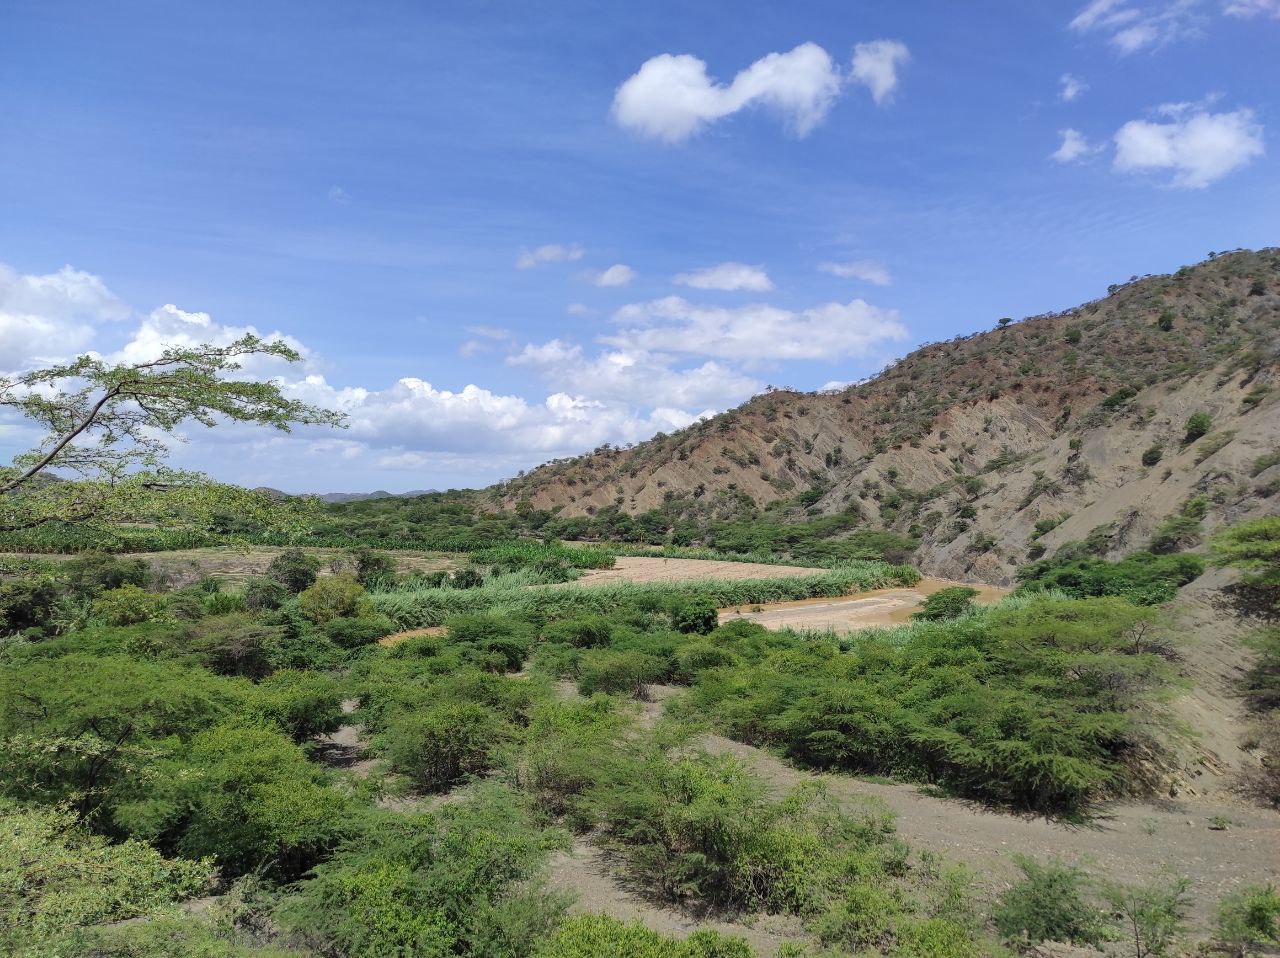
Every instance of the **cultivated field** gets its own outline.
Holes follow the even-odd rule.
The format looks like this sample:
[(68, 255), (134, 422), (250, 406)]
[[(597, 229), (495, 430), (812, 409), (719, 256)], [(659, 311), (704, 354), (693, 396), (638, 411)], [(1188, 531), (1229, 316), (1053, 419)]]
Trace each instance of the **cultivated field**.
[(829, 570), (808, 567), (715, 560), (651, 557), (631, 557), (619, 556), (613, 569), (588, 570), (575, 584), (590, 586), (622, 582), (649, 583), (687, 582), (709, 579), (743, 581), (823, 574)]

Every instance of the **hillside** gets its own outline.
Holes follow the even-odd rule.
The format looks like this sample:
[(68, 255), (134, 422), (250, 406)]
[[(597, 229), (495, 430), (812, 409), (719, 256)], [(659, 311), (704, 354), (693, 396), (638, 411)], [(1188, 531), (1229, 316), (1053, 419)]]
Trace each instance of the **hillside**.
[[(624, 449), (604, 447), (577, 458), (549, 463), (489, 492), (490, 499), (509, 511), (552, 511), (557, 517), (644, 516), (648, 539), (660, 541), (680, 523), (749, 516), (767, 507), (772, 518), (797, 523), (832, 517), (846, 530), (885, 530), (920, 541), (917, 559), (926, 572), (1006, 583), (1017, 566), (1071, 541), (1088, 540), (1095, 555), (1119, 554), (1147, 544), (1154, 532), (1195, 497), (1205, 530), (1277, 509), (1280, 467), (1266, 458), (1280, 448), (1276, 384), (1280, 352), (1280, 248), (1227, 253), (1169, 275), (1138, 278), (1110, 289), (1107, 297), (1064, 312), (1033, 317), (989, 331), (922, 347), (868, 382), (832, 392), (772, 391), (695, 426)], [(1198, 412), (1211, 417), (1208, 432), (1188, 442), (1187, 420)]]

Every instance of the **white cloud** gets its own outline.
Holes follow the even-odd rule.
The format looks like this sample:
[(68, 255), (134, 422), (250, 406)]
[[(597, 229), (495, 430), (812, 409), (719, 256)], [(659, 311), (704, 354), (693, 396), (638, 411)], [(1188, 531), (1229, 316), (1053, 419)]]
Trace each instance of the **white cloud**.
[(578, 244), (563, 245), (559, 244), (547, 244), (532, 250), (522, 250), (518, 256), (515, 264), (518, 269), (529, 269), (545, 264), (581, 260), (585, 254), (585, 250)]
[(849, 279), (857, 279), (877, 285), (884, 286), (890, 285), (892, 281), (889, 271), (885, 265), (875, 260), (858, 260), (843, 263), (829, 262), (820, 263), (817, 268), (821, 271), (839, 277)]
[(1060, 90), (1059, 97), (1061, 101), (1069, 103), (1076, 100), (1090, 88), (1083, 79), (1070, 74), (1064, 74), (1059, 78)]
[(67, 358), (90, 347), (101, 324), (121, 321), (129, 317), (130, 311), (97, 276), (65, 266), (55, 274), (25, 275), (0, 263), (0, 370), (15, 371), (31, 364)]
[(1062, 141), (1057, 150), (1051, 154), (1051, 158), (1060, 163), (1071, 163), (1097, 152), (1099, 148), (1092, 146), (1083, 133), (1074, 129), (1069, 128), (1058, 131)]
[(611, 266), (593, 275), (592, 280), (595, 286), (610, 288), (627, 286), (635, 279), (636, 273), (632, 268), (624, 264), (619, 263)]
[(676, 275), (673, 279), (674, 283), (700, 289), (731, 291), (742, 290), (760, 292), (773, 290), (773, 284), (762, 266), (755, 266), (730, 261), (706, 268)]
[(586, 317), (596, 315), (598, 311), (580, 302), (570, 303), (566, 308), (566, 313), (573, 316)]
[(1147, 47), (1160, 46), (1197, 32), (1202, 18), (1198, 12), (1200, 0), (1157, 0), (1153, 2), (1131, 3), (1126, 0), (1092, 0), (1068, 23), (1071, 29), (1080, 33), (1097, 33), (1106, 36), (1109, 42), (1122, 54), (1130, 54)]
[(1280, 19), (1280, 0), (1228, 0), (1223, 5), (1223, 10), (1226, 15), (1244, 18), (1250, 18), (1256, 16), (1268, 16), (1273, 18)]
[(868, 87), (875, 102), (879, 104), (889, 103), (898, 84), (898, 68), (911, 60), (908, 48), (900, 41), (883, 39), (855, 45), (852, 66), (852, 80)]
[(737, 74), (729, 85), (716, 82), (707, 72), (707, 63), (691, 55), (662, 54), (651, 58), (617, 88), (612, 107), (613, 117), (621, 125), (639, 134), (671, 143), (683, 141), (708, 124), (758, 104), (779, 115), (796, 135), (804, 136), (823, 120), (841, 87), (840, 71), (828, 53), (815, 43), (804, 43), (785, 53), (770, 53)]
[[(298, 340), (277, 331), (265, 335), (252, 326), (228, 326), (215, 322), (208, 313), (182, 310), (171, 303), (153, 310), (145, 316), (124, 345), (106, 357), (109, 361), (123, 363), (144, 362), (158, 357), (168, 347), (191, 347), (203, 344), (225, 346), (247, 335), (255, 335), (269, 341), (283, 341), (303, 355), (304, 364), (312, 364), (315, 356)], [(282, 361), (271, 357), (251, 357), (243, 362), (245, 370), (251, 374), (267, 375), (284, 367)]]
[(1137, 120), (1128, 122), (1113, 136), (1116, 147), (1114, 167), (1118, 172), (1171, 172), (1171, 185), (1187, 188), (1204, 188), (1264, 154), (1263, 130), (1250, 109), (1241, 109), (1231, 112), (1213, 113), (1190, 104), (1170, 104), (1160, 109), (1161, 115), (1173, 118), (1168, 122)]
[(700, 306), (676, 296), (626, 306), (615, 312), (614, 321), (624, 328), (602, 340), (621, 349), (693, 353), (711, 357), (755, 362), (794, 359), (832, 359), (866, 355), (888, 342), (908, 336), (895, 311), (880, 309), (857, 298), (846, 304), (832, 302), (796, 312), (762, 304), (731, 308)]
[(340, 186), (335, 185), (330, 187), (327, 193), (328, 199), (333, 203), (337, 205), (348, 205), (351, 201), (350, 195)]

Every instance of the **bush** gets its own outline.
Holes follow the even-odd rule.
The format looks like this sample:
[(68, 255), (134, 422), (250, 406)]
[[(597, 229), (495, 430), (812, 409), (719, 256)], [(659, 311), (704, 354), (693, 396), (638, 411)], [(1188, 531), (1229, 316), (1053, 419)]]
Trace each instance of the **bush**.
[(718, 624), (718, 609), (714, 600), (708, 596), (691, 596), (672, 606), (671, 613), (672, 627), (680, 632), (705, 634), (714, 630)]
[(564, 912), (564, 901), (545, 892), (538, 878), (550, 850), (567, 846), (563, 833), (541, 829), (513, 795), (499, 788), (482, 788), (474, 799), (440, 807), (426, 815), (390, 816), (341, 849), (280, 906), (279, 922), (325, 944), (324, 953), (357, 958), (385, 958), (389, 956), (468, 956), (472, 958), (524, 958), (552, 930)]
[(1220, 903), (1217, 920), (1218, 938), (1242, 955), (1248, 954), (1251, 948), (1260, 944), (1280, 944), (1280, 897), (1272, 884), (1250, 886), (1230, 895)]
[(313, 623), (322, 625), (336, 618), (362, 616), (368, 609), (366, 590), (350, 575), (335, 575), (320, 580), (299, 594), (298, 602), (304, 616)]
[(309, 741), (317, 736), (335, 731), (343, 722), (341, 686), (338, 681), (330, 676), (308, 671), (284, 670), (274, 674), (257, 685), (254, 706), (260, 716), (274, 724), (298, 743)]
[(376, 740), (376, 747), (387, 759), (393, 769), (409, 778), (415, 786), (427, 792), (438, 792), (447, 790), (464, 778), (488, 770), (498, 750), (512, 737), (513, 728), (499, 712), (482, 704), (464, 701), (445, 701), (420, 711), (400, 713), (392, 718), (387, 728)]
[(533, 629), (528, 623), (508, 616), (485, 614), (454, 616), (446, 621), (450, 642), (462, 649), (476, 664), (494, 671), (517, 670), (522, 664), (533, 642)]
[(592, 649), (583, 653), (578, 662), (578, 689), (581, 694), (588, 695), (598, 692), (623, 694), (639, 696), (643, 693), (645, 684), (654, 681), (665, 672), (665, 664), (661, 659), (640, 652), (605, 649)]
[(1080, 869), (1058, 862), (1041, 864), (1026, 856), (1016, 856), (1015, 861), (1024, 876), (1002, 895), (993, 914), (995, 925), (1003, 938), (1014, 943), (1037, 944), (1044, 941), (1099, 945), (1108, 938), (1108, 925), (1105, 914), (1089, 900), (1089, 879)]
[(1200, 411), (1191, 415), (1185, 425), (1184, 444), (1191, 444), (1206, 434), (1212, 429), (1213, 423), (1211, 416), (1207, 412)]
[(275, 653), (284, 631), (279, 627), (269, 626), (244, 613), (237, 613), (195, 623), (187, 627), (184, 642), (187, 649), (199, 656), (201, 663), (216, 673), (259, 680), (273, 671)]
[(278, 583), (291, 593), (298, 595), (316, 583), (320, 562), (318, 558), (305, 554), (300, 548), (288, 548), (273, 558), (266, 570), (266, 577)]
[(1119, 939), (1131, 944), (1135, 958), (1162, 958), (1170, 953), (1185, 934), (1185, 917), (1188, 904), (1186, 893), (1191, 883), (1185, 878), (1171, 877), (1157, 880), (1145, 885), (1108, 884), (1105, 889), (1105, 897), (1119, 925)]
[(355, 565), (355, 576), (358, 582), (367, 589), (371, 589), (394, 583), (396, 568), (396, 562), (393, 556), (366, 548), (356, 548), (350, 553)]
[(395, 631), (395, 626), (390, 620), (382, 616), (373, 615), (353, 618), (333, 618), (324, 623), (322, 629), (326, 636), (337, 646), (344, 649), (354, 649), (373, 643)]
[(546, 643), (563, 644), (579, 648), (590, 648), (608, 646), (613, 636), (613, 624), (603, 616), (586, 616), (578, 618), (562, 620), (549, 623), (542, 629), (542, 638)]
[[(210, 884), (210, 861), (169, 860), (144, 842), (129, 841), (113, 844), (82, 829), (72, 812), (64, 808), (24, 809), (8, 801), (0, 804), (0, 934), (0, 953), (15, 955), (88, 926), (143, 918), (169, 905), (200, 893)], [(51, 949), (50, 954), (71, 954), (71, 950)]]
[(125, 626), (149, 621), (158, 617), (165, 608), (166, 601), (164, 596), (149, 592), (133, 584), (126, 584), (116, 588), (104, 591), (93, 601), (93, 615), (110, 626)]
[(282, 584), (276, 580), (264, 577), (253, 577), (246, 581), (241, 594), (245, 608), (254, 612), (272, 611), (281, 607), (290, 594), (289, 590)]
[(1141, 464), (1146, 467), (1152, 467), (1159, 463), (1163, 456), (1163, 447), (1159, 444), (1154, 444), (1144, 451), (1141, 457)]
[(87, 553), (68, 560), (58, 568), (58, 574), (72, 593), (84, 597), (93, 597), (106, 590), (116, 589), (126, 585), (133, 585), (145, 589), (153, 584), (154, 574), (148, 563), (140, 558), (125, 559), (115, 556), (93, 553)]
[(973, 609), (972, 599), (979, 594), (978, 590), (965, 586), (953, 586), (944, 588), (926, 597), (919, 611), (912, 614), (912, 618), (927, 621), (954, 619), (966, 614)]
[(702, 672), (709, 669), (732, 666), (738, 663), (738, 657), (731, 651), (723, 647), (704, 642), (696, 642), (684, 646), (676, 652), (676, 670), (681, 679), (687, 682), (692, 681)]
[(745, 939), (724, 936), (714, 931), (697, 931), (684, 940), (663, 936), (637, 923), (628, 924), (616, 918), (601, 914), (572, 917), (562, 924), (555, 934), (540, 944), (533, 952), (534, 958), (752, 958), (754, 953)]

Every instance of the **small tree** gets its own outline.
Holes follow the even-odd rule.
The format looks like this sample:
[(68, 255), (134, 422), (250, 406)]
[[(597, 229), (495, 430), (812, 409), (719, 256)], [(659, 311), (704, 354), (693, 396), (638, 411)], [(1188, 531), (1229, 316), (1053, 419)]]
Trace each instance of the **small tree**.
[(1161, 445), (1155, 444), (1144, 451), (1141, 457), (1142, 466), (1151, 467), (1159, 463), (1163, 456), (1163, 449)]
[(1178, 877), (1153, 882), (1147, 885), (1129, 885), (1111, 884), (1105, 887), (1105, 898), (1121, 925), (1121, 937), (1131, 945), (1134, 958), (1164, 958), (1186, 931), (1185, 919), (1188, 903), (1186, 893), (1191, 884), (1189, 879)]
[(335, 575), (318, 581), (299, 595), (299, 604), (304, 615), (313, 623), (323, 624), (339, 617), (358, 616), (368, 610), (368, 600), (364, 588), (349, 575)]
[(969, 612), (973, 607), (972, 599), (979, 594), (978, 590), (965, 586), (956, 586), (942, 589), (926, 598), (920, 609), (912, 615), (913, 619), (928, 621), (955, 619)]
[(1185, 425), (1184, 443), (1189, 444), (1195, 441), (1209, 432), (1212, 427), (1212, 418), (1207, 412), (1199, 411), (1190, 416)]
[(299, 594), (317, 582), (320, 560), (305, 553), (300, 548), (288, 548), (273, 558), (266, 570), (267, 578), (277, 583), (293, 594)]
[(0, 378), (0, 405), (31, 421), (46, 434), (36, 447), (16, 457), (9, 467), (0, 467), (0, 531), (26, 530), (49, 523), (147, 521), (173, 528), (210, 528), (223, 515), (274, 525), (289, 524), (290, 508), (265, 495), (210, 482), (205, 476), (166, 468), (169, 438), (182, 438), (178, 428), (192, 421), (212, 428), (220, 419), (263, 425), (286, 432), (295, 424), (342, 425), (343, 415), (285, 398), (276, 382), (230, 379), (245, 358), (268, 356), (295, 363), (300, 354), (283, 343), (246, 336), (226, 346), (169, 347), (147, 362), (114, 364), (86, 355), (67, 363)]

